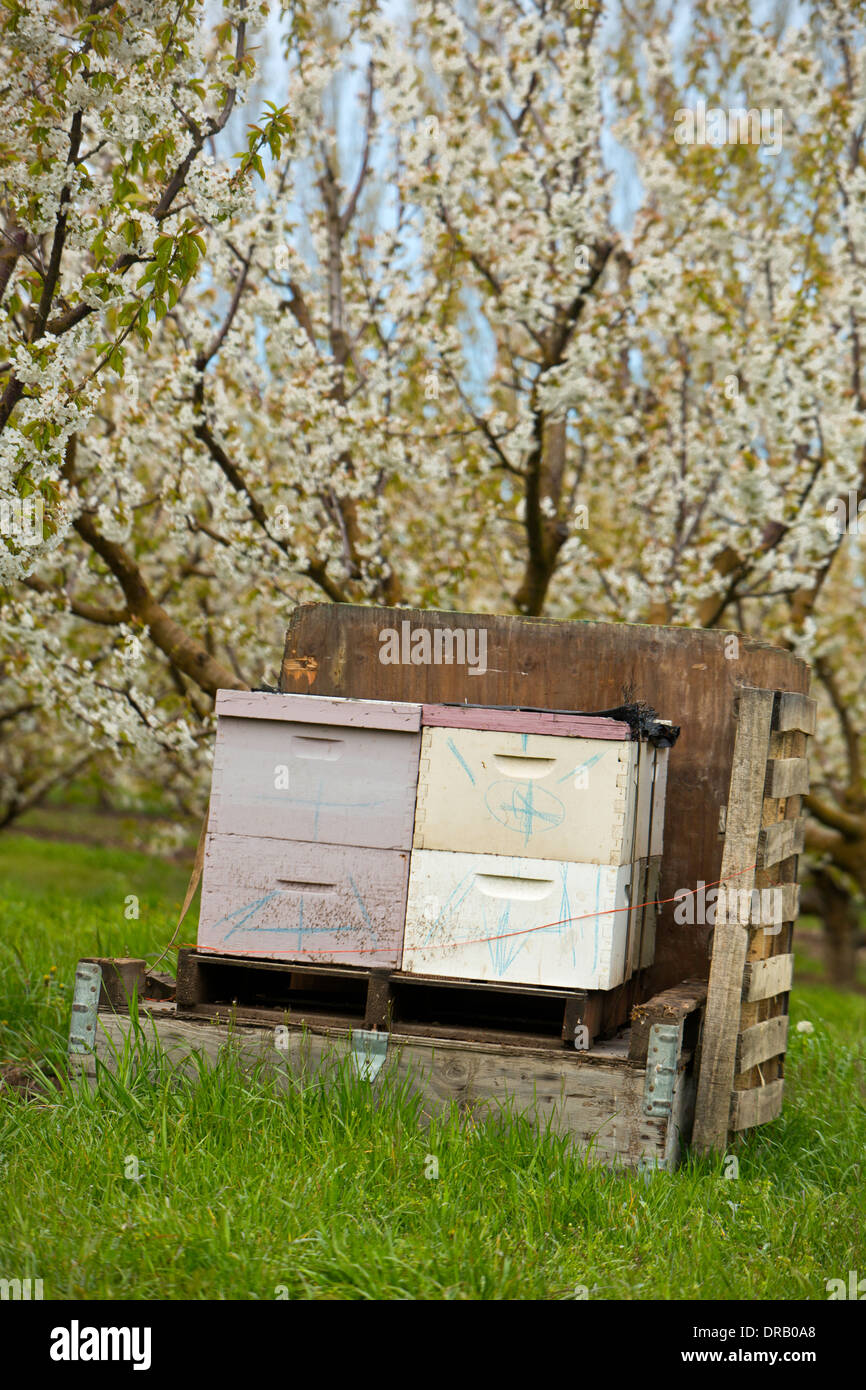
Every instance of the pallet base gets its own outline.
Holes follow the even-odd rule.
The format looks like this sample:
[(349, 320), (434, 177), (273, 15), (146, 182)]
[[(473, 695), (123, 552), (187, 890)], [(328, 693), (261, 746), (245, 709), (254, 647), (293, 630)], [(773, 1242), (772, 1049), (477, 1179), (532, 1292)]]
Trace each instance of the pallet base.
[[(581, 1053), (401, 1035), (390, 1034), (385, 1064), (373, 1084), (380, 1087), (389, 1075), (422, 1094), (426, 1119), (448, 1111), (452, 1104), (477, 1121), (503, 1114), (526, 1116), (533, 1124), (570, 1137), (593, 1161), (630, 1168), (674, 1169), (690, 1130), (694, 1091), (692, 1055), (681, 1052), (676, 1059), (676, 1076), (668, 1114), (653, 1117), (645, 1112), (648, 1097), (647, 1068), (628, 1059), (628, 1036), (600, 1044), (591, 1052)], [(196, 1056), (213, 1065), (227, 1050), (245, 1070), (264, 1064), (289, 1089), (297, 1076), (326, 1081), (341, 1067), (354, 1065), (352, 1029), (281, 1028), (211, 1022), (179, 1016), (174, 1004), (153, 1003), (139, 1009), (143, 1035), (152, 1048), (154, 1035), (170, 1062), (189, 1075), (197, 1075)], [(97, 1016), (95, 1051), (71, 1059), (79, 1071), (95, 1079), (98, 1061), (113, 1067), (114, 1052), (135, 1029), (130, 1016), (103, 1009)]]
[(431, 977), (376, 968), (300, 964), (213, 953), (185, 947), (178, 954), (177, 1003), (178, 1015), (211, 1019), (230, 1011), (236, 1020), (253, 1023), (284, 1022), (327, 1028), (358, 1028), (394, 1031), (406, 1036), (436, 1037), (555, 1049), (574, 1048), (576, 1038), (589, 1050), (597, 1039), (614, 1035), (627, 1021), (640, 984), (637, 976), (614, 992), (581, 991)]

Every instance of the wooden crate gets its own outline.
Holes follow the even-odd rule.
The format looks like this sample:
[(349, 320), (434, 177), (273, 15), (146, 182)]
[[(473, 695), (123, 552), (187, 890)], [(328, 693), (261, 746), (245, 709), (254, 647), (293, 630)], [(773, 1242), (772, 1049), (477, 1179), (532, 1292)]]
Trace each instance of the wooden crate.
[(246, 1072), (270, 1072), (284, 1088), (318, 1078), (326, 1085), (346, 1072), (361, 1086), (401, 1085), (422, 1096), (421, 1123), (456, 1110), (473, 1123), (511, 1123), (517, 1116), (572, 1139), (593, 1161), (629, 1169), (675, 1169), (690, 1126), (694, 1099), (694, 1028), (702, 1000), (697, 992), (688, 1009), (657, 1010), (668, 1032), (661, 1053), (648, 1031), (642, 1054), (630, 1055), (627, 1037), (603, 1043), (586, 1052), (461, 1037), (427, 1037), (394, 1031), (388, 1036), (382, 1069), (372, 1077), (367, 1067), (369, 1035), (346, 1024), (297, 1026), (290, 1023), (257, 1024), (181, 1017), (174, 1003), (148, 1003), (140, 1013), (139, 1031), (128, 1014), (106, 1011), (95, 1014), (94, 1045), (70, 1056), (70, 1067), (96, 1083), (99, 1066), (114, 1070), (127, 1042), (134, 1060), (137, 1052), (143, 1066), (153, 1066), (154, 1038), (171, 1065), (192, 1078), (224, 1057)]
[(628, 972), (629, 911), (641, 876), (634, 866), (568, 863), (549, 860), (415, 849), (412, 854), (402, 968), (408, 972), (478, 980), (495, 980), (607, 991), (624, 980)]

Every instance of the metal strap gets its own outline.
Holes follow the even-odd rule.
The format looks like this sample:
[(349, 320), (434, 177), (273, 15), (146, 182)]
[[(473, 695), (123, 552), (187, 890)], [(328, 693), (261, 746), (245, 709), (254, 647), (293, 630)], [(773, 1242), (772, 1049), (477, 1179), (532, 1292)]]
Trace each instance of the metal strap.
[(94, 1051), (95, 1043), (97, 1012), (102, 982), (102, 972), (99, 963), (80, 961), (76, 968), (68, 1047), (69, 1055)]
[(668, 1024), (654, 1023), (650, 1030), (643, 1109), (645, 1114), (654, 1117), (664, 1117), (671, 1115), (674, 1087), (677, 1074), (677, 1063), (681, 1030), (681, 1024)]

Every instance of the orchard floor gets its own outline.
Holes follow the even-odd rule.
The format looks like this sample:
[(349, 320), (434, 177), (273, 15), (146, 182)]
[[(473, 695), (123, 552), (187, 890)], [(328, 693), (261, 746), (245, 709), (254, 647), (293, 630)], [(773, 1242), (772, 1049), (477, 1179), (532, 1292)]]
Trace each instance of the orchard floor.
[(589, 1164), (562, 1141), (516, 1122), (508, 1128), (468, 1130), (454, 1117), (421, 1131), (413, 1098), (398, 1091), (378, 1095), (352, 1077), (326, 1094), (314, 1084), (281, 1096), (268, 1083), (221, 1070), (186, 1083), (159, 1066), (149, 1077), (123, 1069), (116, 1080), (106, 1074), (95, 1093), (65, 1080), (64, 1063), (74, 965), (81, 955), (143, 955), (157, 953), (170, 936), (186, 882), (185, 869), (143, 855), (6, 834), (0, 838), (0, 1073), (9, 1079), (0, 1089), (0, 1273), (7, 1278), (41, 1278), (45, 1298), (236, 1299), (827, 1299), (827, 1282), (866, 1268), (866, 997), (813, 984), (794, 987), (792, 1021), (810, 1020), (813, 1033), (791, 1032), (784, 1115), (716, 1159), (689, 1158), (675, 1174), (627, 1175)]

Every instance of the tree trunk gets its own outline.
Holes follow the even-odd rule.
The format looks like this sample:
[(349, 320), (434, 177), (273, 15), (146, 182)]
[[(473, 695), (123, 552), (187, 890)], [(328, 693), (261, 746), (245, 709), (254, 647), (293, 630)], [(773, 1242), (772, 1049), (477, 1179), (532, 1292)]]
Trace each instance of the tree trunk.
[(829, 982), (839, 988), (851, 988), (856, 982), (857, 948), (860, 934), (858, 916), (853, 896), (826, 869), (814, 868), (812, 874), (818, 910), (824, 926), (825, 958)]

